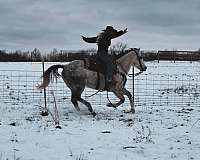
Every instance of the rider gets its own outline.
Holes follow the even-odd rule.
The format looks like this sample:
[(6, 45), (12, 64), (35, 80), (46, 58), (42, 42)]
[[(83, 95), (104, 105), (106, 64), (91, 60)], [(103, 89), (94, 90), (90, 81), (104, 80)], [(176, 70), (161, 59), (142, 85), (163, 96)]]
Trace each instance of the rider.
[(111, 44), (111, 39), (113, 39), (122, 35), (126, 33), (127, 32), (127, 28), (123, 30), (118, 31), (111, 26), (107, 26), (106, 29), (102, 30), (104, 32), (99, 33), (96, 37), (86, 37), (82, 36), (82, 38), (85, 42), (90, 43), (97, 43), (98, 47), (97, 54), (97, 63), (101, 65), (106, 67), (106, 79), (108, 83), (112, 82), (112, 80), (114, 69), (113, 59), (111, 55), (108, 54), (108, 49)]

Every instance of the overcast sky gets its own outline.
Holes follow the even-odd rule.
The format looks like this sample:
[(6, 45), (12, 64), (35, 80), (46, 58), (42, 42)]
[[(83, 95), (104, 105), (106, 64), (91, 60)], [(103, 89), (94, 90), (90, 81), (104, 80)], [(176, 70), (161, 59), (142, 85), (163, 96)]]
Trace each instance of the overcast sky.
[(163, 49), (167, 49), (196, 50), (200, 48), (200, 0), (0, 0), (0, 49), (13, 50), (32, 50), (36, 47), (45, 52), (53, 49), (53, 48), (70, 50), (96, 48), (96, 44), (90, 44), (84, 43), (81, 39), (81, 35), (88, 36), (94, 36), (108, 25), (111, 25), (120, 30), (128, 27), (128, 33), (112, 41), (112, 45), (118, 42), (126, 43), (130, 47), (139, 47), (142, 49), (150, 49), (154, 50)]

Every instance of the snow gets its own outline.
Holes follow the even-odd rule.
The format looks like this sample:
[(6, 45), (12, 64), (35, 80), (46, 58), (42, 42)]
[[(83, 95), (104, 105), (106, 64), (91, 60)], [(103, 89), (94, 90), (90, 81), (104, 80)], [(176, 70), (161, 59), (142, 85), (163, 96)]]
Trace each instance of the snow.
[[(192, 95), (183, 98), (182, 106), (175, 106), (170, 104), (162, 103), (153, 99), (158, 96), (162, 89), (170, 86), (170, 89), (175, 89), (184, 83), (178, 78), (176, 82), (176, 87), (171, 84), (156, 88), (157, 85), (154, 86), (154, 93), (151, 97), (154, 104), (150, 102), (150, 95), (144, 104), (142, 101), (145, 100), (139, 97), (143, 94), (136, 94), (137, 104), (135, 114), (127, 114), (123, 112), (124, 108), (129, 107), (127, 102), (118, 109), (109, 108), (105, 106), (106, 102), (105, 96), (101, 100), (101, 104), (92, 106), (97, 114), (96, 118), (89, 114), (87, 108), (81, 105), (81, 111), (77, 112), (72, 105), (69, 98), (57, 103), (60, 125), (62, 129), (55, 128), (55, 124), (51, 115), (42, 117), (40, 113), (43, 103), (38, 100), (29, 101), (30, 97), (26, 101), (22, 98), (26, 93), (18, 95), (25, 103), (5, 103), (1, 99), (0, 106), (0, 160), (10, 160), (14, 159), (23, 160), (98, 160), (106, 159), (111, 160), (167, 160), (171, 159), (176, 160), (184, 160), (200, 159), (200, 141), (199, 137), (200, 131), (200, 109), (198, 105), (199, 99), (195, 98), (195, 104), (187, 105), (188, 100)], [(164, 75), (171, 75), (175, 76), (185, 74), (197, 75), (199, 71), (199, 67), (190, 67), (193, 66), (199, 66), (198, 62), (192, 63), (187, 62), (177, 63), (165, 62), (157, 64), (156, 62), (146, 62), (148, 68), (146, 72), (136, 78), (136, 83), (140, 80), (148, 78), (147, 81), (151, 84), (151, 77), (155, 75), (159, 76), (153, 80), (159, 79)], [(41, 63), (34, 64), (0, 63), (1, 70), (24, 70), (22, 69), (38, 71), (35, 76), (34, 82), (36, 87), (36, 82), (40, 81), (41, 67)], [(52, 114), (54, 114), (54, 103), (48, 102), (48, 107)], [(141, 88), (146, 89), (152, 85), (145, 86), (135, 86), (136, 91)], [(183, 94), (177, 95), (172, 90), (169, 94), (179, 96), (186, 96)], [(9, 81), (7, 83), (11, 88), (15, 86)], [(55, 90), (55, 97), (58, 101), (59, 96)], [(93, 100), (99, 101), (97, 94)], [(166, 65), (168, 69), (160, 67)], [(164, 95), (161, 99), (167, 100)], [(188, 86), (188, 81), (183, 84)], [(37, 92), (42, 97), (43, 93)], [(185, 68), (179, 67), (184, 64)], [(22, 77), (21, 82), (25, 82)], [(35, 87), (31, 83), (30, 87)], [(176, 68), (169, 66), (176, 66)], [(16, 96), (19, 94), (12, 94)], [(128, 83), (131, 84), (130, 80)]]

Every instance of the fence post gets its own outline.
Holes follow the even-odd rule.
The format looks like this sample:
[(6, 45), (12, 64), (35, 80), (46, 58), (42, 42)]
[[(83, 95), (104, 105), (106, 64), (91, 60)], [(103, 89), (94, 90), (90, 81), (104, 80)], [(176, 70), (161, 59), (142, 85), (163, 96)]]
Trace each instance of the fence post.
[(133, 76), (132, 81), (132, 89), (133, 101), (133, 105), (135, 105), (134, 100), (134, 66), (132, 66), (132, 76), (133, 74), (132, 78)]
[(157, 56), (158, 64), (160, 59), (159, 51), (157, 52)]
[(176, 53), (177, 52), (173, 51), (173, 54), (174, 64), (176, 60)]
[(193, 53), (190, 52), (190, 63), (192, 63), (193, 59), (193, 54), (195, 53), (191, 52)]
[[(45, 107), (43, 112), (42, 110), (42, 116), (47, 116), (48, 114), (47, 106), (46, 97), (46, 88), (43, 89), (44, 93), (44, 97)], [(43, 75), (44, 75), (45, 70), (44, 61), (42, 61)]]

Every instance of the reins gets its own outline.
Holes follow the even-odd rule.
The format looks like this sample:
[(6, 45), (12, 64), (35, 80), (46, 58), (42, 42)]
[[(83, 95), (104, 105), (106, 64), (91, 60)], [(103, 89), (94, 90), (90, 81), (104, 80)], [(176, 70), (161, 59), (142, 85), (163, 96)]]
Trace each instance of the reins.
[[(127, 80), (126, 75), (128, 75), (129, 77), (129, 75), (126, 71), (121, 64), (116, 61), (117, 65), (121, 68), (124, 73), (119, 72), (119, 74), (121, 74), (123, 78), (124, 83), (122, 84), (125, 86)], [(137, 58), (139, 62), (141, 68), (142, 68), (142, 64), (141, 61), (142, 57), (140, 57), (137, 51), (135, 51)], [(100, 92), (104, 91), (102, 90), (96, 90), (98, 91), (88, 96), (84, 96), (87, 98), (89, 98), (99, 93)], [(108, 94), (108, 89), (107, 92), (107, 99), (111, 105), (115, 108), (115, 107), (111, 101), (110, 100)], [(133, 77), (135, 77), (141, 74), (142, 73), (144, 72), (142, 71), (139, 72), (135, 74), (133, 74)], [(125, 78), (125, 82), (124, 80)]]
[[(85, 96), (85, 98), (89, 98), (99, 93), (99, 92), (103, 92), (103, 90), (99, 90), (94, 93), (88, 96)], [(110, 104), (115, 108), (115, 107), (111, 101), (110, 100), (108, 94), (108, 90), (107, 93), (107, 99)], [(141, 71), (133, 75), (134, 77), (139, 75), (144, 72)]]
[[(120, 67), (125, 74), (125, 76), (123, 73), (119, 72), (119, 74), (121, 74), (123, 78), (124, 80), (125, 78), (124, 84), (123, 82), (124, 86), (127, 80), (126, 75), (130, 76), (128, 75), (130, 74), (126, 73), (126, 71), (121, 64), (116, 61), (117, 65), (120, 66)], [(138, 53), (139, 52), (135, 52), (137, 56), (137, 58), (139, 62), (141, 69), (142, 67), (141, 58), (143, 58), (139, 56)], [(84, 96), (87, 98), (89, 98), (99, 93), (100, 92), (104, 91), (102, 90), (96, 90), (98, 91), (88, 96)], [(139, 72), (133, 75), (135, 77), (141, 74), (142, 73), (144, 72), (142, 71)], [(109, 102), (112, 106), (114, 106), (111, 102), (108, 96), (108, 90), (107, 92), (107, 98)]]
[(141, 74), (142, 73), (144, 72), (142, 71), (139, 72), (133, 75), (135, 77)]
[(88, 96), (84, 96), (87, 98), (89, 98), (95, 95), (100, 92), (102, 92), (102, 90), (97, 90), (96, 92)]
[(116, 108), (110, 100), (108, 94), (108, 90), (107, 93), (107, 98), (109, 102), (113, 107), (114, 108)]

